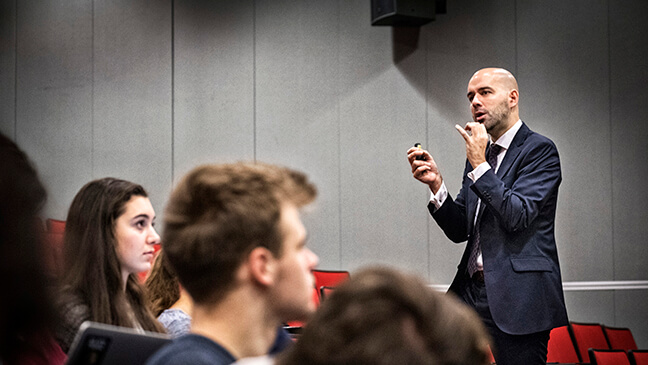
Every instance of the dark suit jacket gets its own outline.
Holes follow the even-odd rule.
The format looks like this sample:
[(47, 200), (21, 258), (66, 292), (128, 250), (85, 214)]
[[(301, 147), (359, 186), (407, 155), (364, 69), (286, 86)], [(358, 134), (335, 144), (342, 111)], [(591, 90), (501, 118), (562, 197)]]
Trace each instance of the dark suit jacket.
[(435, 207), (430, 203), (429, 208), (435, 220), (451, 240), (457, 243), (468, 240), (468, 244), (458, 267), (458, 271), (449, 290), (460, 294), (468, 283), (467, 264), (472, 243), (471, 237), (478, 198), (482, 200), (484, 208), (480, 221), (480, 237), (488, 302), (494, 321), (501, 330), (510, 334), (529, 334), (568, 324), (554, 233), (554, 225), (558, 190), (561, 180), (560, 162), (557, 148), (550, 139), (531, 131), (524, 123), (515, 136), (496, 174), (491, 169), (474, 183), (466, 174), (474, 169), (467, 161), (461, 190), (454, 201), (449, 195), (440, 209), (434, 211)]

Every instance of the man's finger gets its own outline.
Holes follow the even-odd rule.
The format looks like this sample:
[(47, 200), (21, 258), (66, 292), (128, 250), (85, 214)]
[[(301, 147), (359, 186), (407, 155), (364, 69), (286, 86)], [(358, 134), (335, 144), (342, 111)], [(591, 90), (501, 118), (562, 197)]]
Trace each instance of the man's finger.
[(486, 133), (486, 130), (484, 125), (483, 124), (471, 122), (472, 123), (468, 123), (466, 130), (470, 130), (473, 133)]
[(457, 124), (456, 123), (455, 127), (459, 132), (461, 134), (465, 141), (468, 141), (470, 137), (464, 128), (463, 128)]
[(415, 178), (419, 179), (420, 178), (421, 178), (428, 173), (427, 172), (431, 170), (429, 166), (421, 166), (415, 170), (414, 173)]

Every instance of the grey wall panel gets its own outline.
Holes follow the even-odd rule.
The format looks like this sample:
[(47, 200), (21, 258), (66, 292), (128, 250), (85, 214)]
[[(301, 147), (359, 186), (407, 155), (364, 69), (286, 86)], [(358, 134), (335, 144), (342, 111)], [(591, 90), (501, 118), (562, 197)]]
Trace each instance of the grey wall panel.
[(648, 290), (625, 290), (615, 292), (614, 301), (615, 299), (615, 308), (614, 306), (615, 319), (614, 323), (608, 325), (613, 326), (630, 328), (637, 344), (640, 349), (648, 349)]
[(192, 0), (175, 2), (174, 35), (174, 177), (176, 181), (192, 168), (199, 164), (240, 160), (252, 160), (254, 156), (254, 12), (253, 1), (226, 1)]
[(610, 155), (609, 96), (607, 21), (607, 0), (558, 1), (558, 0), (538, 2), (519, 2), (517, 6), (518, 76), (520, 87), (520, 113), (531, 129), (546, 135), (556, 143), (561, 157), (563, 180), (560, 190), (557, 217), (557, 240), (564, 280), (602, 280), (613, 277), (612, 250)]
[(135, 2), (125, 0), (112, 2), (99, 2), (95, 3), (94, 31), (95, 35), (94, 46), (94, 159), (93, 174), (96, 178), (110, 176), (122, 178), (141, 184), (147, 189), (159, 220), (163, 210), (163, 202), (170, 191), (171, 181), (171, 1)]
[[(464, 1), (449, 2), (447, 14), (439, 14), (436, 21), (426, 25), (424, 29), (427, 39), (428, 138), (426, 145), (438, 164), (449, 192), (453, 197), (459, 192), (466, 160), (465, 142), (454, 126), (458, 124), (463, 127), (471, 119), (470, 106), (466, 96), (468, 82), (474, 72), (481, 68), (494, 66), (503, 67), (515, 72), (515, 39), (510, 35), (514, 33), (514, 2), (510, 0), (490, 2)], [(450, 284), (466, 244), (454, 245), (431, 219), (430, 232), (430, 254), (431, 278)], [(419, 214), (428, 214), (423, 201), (417, 205)], [(483, 18), (489, 19), (490, 27), (482, 27)]]
[(46, 217), (65, 219), (70, 202), (80, 187), (91, 178), (92, 146), (92, 5), (84, 1), (68, 1), (64, 3), (45, 3), (38, 1), (23, 2), (19, 4), (17, 15), (17, 43), (16, 140), (34, 162), (49, 193), (48, 202), (42, 214)]
[(646, 237), (648, 237), (648, 191), (645, 186), (648, 179), (648, 165), (644, 162), (648, 152), (648, 117), (644, 111), (648, 94), (646, 84), (648, 76), (648, 25), (645, 20), (648, 15), (648, 1), (635, 1), (627, 3), (610, 2), (610, 34), (611, 118), (610, 123), (612, 134), (612, 189), (615, 280), (645, 280), (648, 266), (648, 248)]
[(341, 267), (340, 256), (339, 132), (338, 115), (339, 108), (338, 53), (339, 27), (337, 2), (325, 2), (313, 0), (300, 2), (287, 1), (257, 2), (256, 13), (256, 141), (257, 160), (289, 166), (306, 172), (317, 186), (319, 195), (315, 204), (304, 217), (309, 233), (309, 247), (320, 256), (320, 269), (337, 269)]
[(565, 300), (570, 321), (588, 323), (598, 323), (612, 325), (615, 321), (614, 311), (615, 305), (614, 292), (610, 290), (595, 290), (593, 291), (575, 291), (565, 292)]
[(422, 193), (412, 193), (414, 186), (405, 153), (410, 146), (419, 139), (425, 128), (425, 96), (402, 73), (425, 75), (425, 47), (414, 48), (408, 56), (398, 61), (399, 66), (395, 67), (391, 27), (370, 27), (370, 8), (368, 2), (340, 2), (340, 151), (342, 266), (353, 268), (366, 264), (385, 263), (428, 275), (428, 247), (425, 228), (427, 216), (412, 214), (413, 207), (421, 207)]
[(15, 139), (15, 111), (16, 67), (16, 0), (1, 0), (0, 5), (0, 44), (0, 132), (12, 139)]

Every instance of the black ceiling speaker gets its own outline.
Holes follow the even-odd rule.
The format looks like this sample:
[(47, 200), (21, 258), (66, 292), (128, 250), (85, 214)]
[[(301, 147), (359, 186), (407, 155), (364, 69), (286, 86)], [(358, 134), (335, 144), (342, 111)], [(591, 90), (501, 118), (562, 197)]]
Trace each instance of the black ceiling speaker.
[(371, 7), (372, 25), (377, 26), (421, 26), (434, 20), (436, 13), (446, 13), (446, 0), (371, 0)]

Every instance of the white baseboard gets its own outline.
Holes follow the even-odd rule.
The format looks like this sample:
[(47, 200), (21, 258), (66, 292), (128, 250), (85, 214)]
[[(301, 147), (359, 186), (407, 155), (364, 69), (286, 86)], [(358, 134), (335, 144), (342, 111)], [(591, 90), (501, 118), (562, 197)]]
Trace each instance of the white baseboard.
[[(610, 290), (648, 290), (648, 281), (642, 280), (636, 280), (634, 281), (585, 281), (563, 282), (563, 289), (565, 292), (574, 291), (587, 291)], [(429, 285), (434, 289), (440, 291), (447, 291), (449, 287), (449, 284), (444, 284), (442, 285)]]

